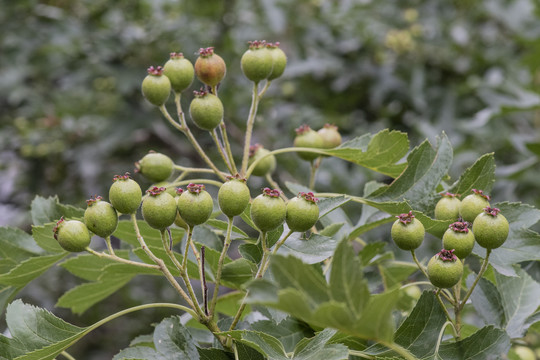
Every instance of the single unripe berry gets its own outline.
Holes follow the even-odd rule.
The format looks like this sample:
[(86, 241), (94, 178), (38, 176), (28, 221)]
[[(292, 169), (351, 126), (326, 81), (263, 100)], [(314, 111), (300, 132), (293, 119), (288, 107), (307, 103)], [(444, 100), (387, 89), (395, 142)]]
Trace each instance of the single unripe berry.
[(62, 217), (57, 223), (53, 230), (54, 234), (54, 237), (62, 248), (67, 251), (74, 252), (80, 252), (86, 250), (84, 249), (90, 245), (91, 237), (87, 227), (83, 222), (76, 220), (65, 221)]
[(266, 41), (255, 41), (249, 42), (249, 49), (242, 55), (241, 62), (241, 68), (245, 76), (250, 80), (256, 83), (267, 78), (271, 74), (273, 67), (273, 57), (270, 51), (266, 46)]
[(195, 72), (199, 80), (205, 84), (212, 87), (218, 85), (226, 75), (226, 65), (223, 59), (218, 55), (214, 53), (214, 47), (210, 47), (208, 48), (201, 48), (199, 51), (199, 56), (195, 63)]
[(88, 229), (95, 234), (103, 238), (106, 238), (114, 233), (118, 224), (118, 215), (116, 210), (110, 203), (103, 201), (101, 196), (97, 196), (92, 199), (87, 200), (87, 208), (84, 214), (84, 222)]
[(473, 228), (476, 241), (479, 245), (487, 249), (494, 249), (500, 247), (507, 239), (509, 232), (509, 224), (507, 219), (501, 214), (499, 208), (494, 208), (486, 207), (482, 213), (476, 217), (473, 223)]
[(182, 53), (176, 53), (174, 52), (170, 54), (170, 59), (164, 64), (163, 71), (164, 75), (168, 77), (171, 83), (171, 86), (175, 93), (180, 93), (186, 89), (191, 85), (194, 78), (194, 68), (192, 64), (189, 60), (184, 57)]
[(159, 188), (155, 187), (150, 190), (147, 190), (148, 196), (146, 196), (142, 203), (142, 214), (144, 219), (150, 227), (160, 230), (163, 230), (173, 224), (176, 218), (177, 210), (175, 199), (168, 193), (167, 193), (165, 188)]
[[(294, 140), (294, 146), (297, 147), (318, 148), (318, 149), (322, 148), (323, 144), (323, 140), (320, 134), (312, 129), (307, 125), (303, 125), (295, 130), (297, 134)], [(307, 161), (312, 161), (321, 155), (316, 153), (306, 152), (298, 152), (297, 154), (303, 159)]]
[(403, 250), (413, 250), (417, 248), (422, 244), (425, 234), (425, 229), (422, 223), (416, 219), (411, 210), (409, 213), (401, 214), (395, 217), (399, 218), (393, 224), (391, 230), (391, 237), (399, 248)]
[(169, 97), (171, 90), (171, 83), (168, 77), (163, 75), (163, 68), (159, 65), (156, 69), (152, 66), (148, 68), (148, 75), (144, 79), (142, 83), (142, 92), (144, 97), (152, 104), (156, 106), (160, 106), (164, 104)]
[(253, 170), (252, 175), (259, 176), (264, 176), (271, 173), (275, 170), (276, 166), (276, 159), (274, 155), (265, 156), (271, 152), (259, 144), (256, 144), (251, 146), (250, 145), (249, 154), (248, 166), (251, 166), (252, 163), (259, 159), (264, 157), (265, 158), (259, 161)]
[(482, 190), (473, 189), (472, 192), (474, 193), (467, 196), (461, 201), (460, 210), (460, 214), (463, 220), (467, 221), (472, 223), (477, 216), (482, 213), (484, 208), (490, 207), (489, 201), (490, 199), (489, 195), (484, 194)]
[(184, 191), (177, 200), (177, 208), (182, 219), (191, 227), (205, 223), (211, 216), (213, 209), (213, 201), (211, 196), (205, 189), (204, 185), (190, 184), (187, 187), (187, 191)]
[(119, 212), (123, 214), (134, 214), (140, 206), (142, 198), (142, 191), (138, 183), (131, 179), (128, 172), (124, 175), (116, 175), (113, 179), (114, 182), (111, 186), (109, 192), (109, 199), (114, 208)]
[(172, 160), (166, 155), (158, 153), (152, 151), (145, 155), (142, 159), (135, 163), (136, 172), (139, 172), (143, 175), (150, 180), (154, 182), (160, 182), (165, 180), (169, 178), (172, 173), (174, 168), (174, 164)]
[(218, 194), (218, 202), (221, 210), (226, 216), (231, 217), (239, 215), (245, 210), (251, 198), (249, 189), (245, 182), (245, 179), (241, 179), (238, 175), (238, 177), (232, 177), (220, 187)]
[(204, 130), (211, 131), (217, 127), (223, 119), (224, 109), (222, 102), (218, 97), (205, 91), (194, 91), (195, 98), (191, 101), (189, 109), (190, 116), (194, 123), (200, 128)]
[(319, 208), (317, 204), (318, 199), (314, 197), (312, 192), (304, 193), (306, 192), (300, 192), (297, 197), (293, 198), (287, 202), (286, 209), (286, 222), (290, 229), (291, 230), (297, 232), (304, 232), (312, 228), (318, 220), (319, 216)]
[(472, 252), (474, 245), (475, 241), (475, 237), (472, 231), (468, 227), (468, 222), (455, 222), (449, 226), (449, 227), (443, 235), (442, 242), (444, 249), (453, 249), (455, 254), (458, 258), (463, 259), (467, 257)]
[(336, 147), (340, 145), (342, 141), (342, 137), (338, 131), (338, 127), (334, 125), (329, 124), (325, 124), (322, 128), (317, 131), (323, 140), (321, 148), (326, 149), (331, 149)]
[(447, 192), (441, 194), (442, 198), (438, 201), (435, 207), (434, 214), (435, 212), (435, 219), (440, 220), (457, 220), (460, 215), (460, 211), (461, 201), (456, 197), (458, 195)]
[(432, 257), (428, 263), (427, 270), (429, 280), (436, 288), (450, 288), (458, 284), (462, 277), (463, 273), (463, 264), (456, 255), (454, 255), (452, 250), (447, 250), (443, 249), (439, 253)]
[(286, 67), (287, 63), (287, 58), (285, 53), (279, 47), (279, 42), (274, 43), (268, 43), (267, 46), (272, 56), (273, 62), (273, 66), (272, 70), (270, 74), (267, 78), (268, 81), (274, 80), (282, 75)]
[(250, 213), (251, 218), (254, 223), (261, 232), (267, 232), (275, 229), (284, 222), (286, 215), (286, 203), (281, 199), (279, 190), (273, 190), (269, 188), (265, 188), (262, 194), (256, 197), (252, 202)]

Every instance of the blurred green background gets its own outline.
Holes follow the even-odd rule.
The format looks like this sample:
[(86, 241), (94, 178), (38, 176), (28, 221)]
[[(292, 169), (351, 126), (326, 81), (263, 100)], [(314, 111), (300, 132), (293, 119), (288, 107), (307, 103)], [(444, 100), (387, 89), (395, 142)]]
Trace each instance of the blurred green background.
[[(272, 149), (293, 145), (294, 129), (305, 123), (317, 130), (327, 122), (338, 125), (345, 140), (389, 127), (408, 132), (413, 147), (426, 137), (435, 142), (436, 136), (445, 130), (454, 146), (454, 163), (450, 176), (454, 179), (484, 153), (495, 152), (498, 180), (492, 192), (495, 201), (523, 201), (540, 207), (540, 0), (437, 1), (313, 0), (286, 0), (124, 1), (86, 0), (16, 1), (0, 0), (0, 224), (30, 228), (29, 206), (36, 193), (44, 197), (57, 194), (62, 202), (84, 207), (84, 200), (95, 194), (106, 195), (114, 175), (133, 170), (133, 164), (151, 149), (166, 153), (184, 167), (202, 164), (185, 138), (162, 119), (159, 111), (144, 101), (139, 88), (148, 66), (163, 64), (171, 51), (180, 51), (193, 62), (200, 47), (212, 46), (227, 61), (228, 73), (220, 88), (234, 154), (240, 154), (252, 86), (241, 74), (239, 62), (249, 40), (279, 41), (289, 60), (285, 75), (274, 82), (260, 106), (253, 141)], [(106, 359), (140, 331), (150, 332), (146, 322), (134, 318), (117, 321), (117, 330), (103, 330), (78, 345), (74, 353), (85, 359)], [(365, 181), (381, 178), (349, 163), (326, 159), (318, 174), (317, 190), (361, 194)], [(158, 284), (147, 284), (143, 280), (79, 318), (58, 311), (71, 322), (87, 324), (126, 305), (173, 296)], [(27, 294), (36, 304), (51, 308), (60, 294), (74, 284), (72, 279), (56, 287), (57, 277), (50, 277)], [(307, 183), (310, 167), (293, 156), (278, 157), (280, 170), (275, 178), (281, 183), (294, 179)], [(192, 129), (205, 149), (214, 149), (208, 134)], [(192, 95), (189, 90), (182, 101), (186, 110)], [(162, 313), (144, 315), (159, 321)], [(254, 179), (253, 189), (265, 184)], [(191, 90), (201, 87), (196, 80)]]

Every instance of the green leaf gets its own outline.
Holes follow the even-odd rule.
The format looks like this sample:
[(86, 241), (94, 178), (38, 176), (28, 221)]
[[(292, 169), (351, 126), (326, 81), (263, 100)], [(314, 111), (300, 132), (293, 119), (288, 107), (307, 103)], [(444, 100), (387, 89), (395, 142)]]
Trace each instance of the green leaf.
[(66, 252), (59, 244), (57, 240), (53, 237), (53, 229), (55, 225), (54, 223), (49, 223), (42, 226), (32, 226), (32, 234), (33, 238), (38, 245), (43, 249), (48, 252), (53, 253), (57, 253)]
[(152, 337), (153, 343), (153, 347), (136, 345), (123, 350), (114, 356), (113, 360), (129, 359), (146, 360), (181, 360), (188, 359), (192, 360), (205, 359), (221, 359), (221, 357), (208, 357), (213, 353), (208, 353), (206, 357), (199, 356), (201, 350), (196, 347), (195, 342), (187, 329), (181, 324), (180, 317), (174, 316), (165, 319), (156, 326), (154, 333)]
[(263, 320), (252, 323), (251, 326), (252, 330), (265, 333), (274, 337), (282, 343), (286, 353), (292, 352), (298, 342), (307, 337), (313, 337), (313, 330), (303, 323), (291, 317), (286, 317), (284, 320), (278, 323), (270, 320)]
[(503, 306), (505, 315), (506, 323), (505, 330), (511, 338), (520, 338), (524, 336), (527, 329), (527, 318), (534, 313), (540, 305), (540, 284), (534, 281), (522, 268), (516, 269), (517, 277), (510, 277), (495, 273), (497, 287), (501, 296), (501, 302)]
[(319, 209), (319, 217), (322, 217), (326, 215), (347, 203), (352, 200), (350, 199), (352, 198), (345, 196), (339, 196), (335, 197), (327, 198), (320, 199), (318, 203)]
[(310, 339), (306, 339), (302, 340), (294, 351), (293, 360), (344, 360), (349, 358), (348, 348), (346, 346), (339, 344), (328, 344), (329, 340), (336, 334), (336, 330), (326, 329), (320, 332), (314, 337)]
[[(128, 220), (120, 220), (117, 228), (113, 235), (113, 236), (118, 238), (134, 247), (138, 247), (140, 246), (135, 233), (132, 221)], [(141, 235), (148, 246), (162, 247), (161, 235), (160, 231), (152, 228), (143, 220), (138, 220), (137, 222)], [(185, 231), (179, 228), (170, 228), (173, 240), (173, 244), (179, 243), (183, 238)]]
[(55, 306), (59, 307), (68, 308), (73, 312), (80, 315), (92, 306), (113, 294), (128, 283), (132, 279), (133, 275), (119, 275), (114, 277), (109, 277), (93, 282), (81, 284), (69, 290), (59, 298)]
[[(86, 329), (69, 324), (58, 318), (46, 310), (25, 304), (20, 300), (16, 300), (7, 307), (6, 320), (11, 334), (17, 343), (16, 346), (22, 346), (24, 351), (18, 354), (17, 360), (52, 359), (61, 352), (84, 335)], [(17, 352), (13, 343), (9, 347), (12, 351)]]
[(60, 254), (38, 256), (29, 258), (21, 262), (8, 273), (0, 275), (0, 284), (16, 286), (17, 287), (23, 287), (30, 282), (41, 275), (58, 261), (67, 255), (67, 253), (62, 253)]
[(372, 259), (373, 259), (378, 255), (382, 254), (385, 246), (388, 244), (384, 242), (375, 242), (373, 243), (369, 243), (365, 245), (359, 253), (359, 256), (361, 260), (361, 264), (362, 266), (366, 266), (370, 264)]
[(37, 226), (52, 222), (56, 223), (62, 216), (68, 219), (81, 219), (84, 215), (84, 209), (78, 208), (73, 206), (60, 204), (57, 196), (46, 198), (37, 195), (31, 203), (31, 212), (33, 224)]
[[(216, 219), (210, 219), (204, 224), (210, 226), (211, 226), (217, 229), (225, 231), (227, 230), (228, 224), (227, 222)], [(243, 237), (248, 237), (248, 235), (241, 229), (236, 226), (233, 226), (232, 231), (232, 232), (240, 235)]]
[(330, 237), (334, 236), (345, 224), (346, 223), (335, 223), (328, 226), (327, 226), (318, 233), (323, 236)]
[(303, 235), (299, 233), (293, 233), (286, 241), (284, 245), (278, 250), (278, 254), (290, 254), (300, 259), (304, 262), (310, 264), (318, 263), (332, 256), (338, 244), (338, 240), (318, 234), (312, 234), (309, 239), (305, 239), (299, 238)]
[(207, 349), (206, 347), (205, 349), (197, 348), (199, 355), (199, 359), (202, 360), (231, 360), (231, 357), (229, 357), (230, 353), (225, 352), (224, 350), (213, 348)]
[(248, 281), (252, 280), (257, 270), (257, 266), (253, 263), (243, 258), (240, 258), (235, 260), (224, 265), (222, 271), (222, 281), (223, 285), (228, 286), (234, 288), (239, 288)]
[(335, 301), (345, 303), (348, 309), (357, 317), (362, 313), (366, 305), (370, 295), (367, 282), (363, 277), (360, 260), (355, 254), (353, 249), (348, 242), (342, 241), (338, 246), (333, 257), (331, 273), (329, 282), (331, 298)]
[[(112, 264), (116, 264), (117, 262), (111, 259), (103, 258), (90, 254), (81, 254), (74, 257), (72, 257), (61, 263), (60, 266), (76, 276), (89, 281), (96, 281), (101, 275), (105, 267)], [(128, 259), (129, 255), (127, 250), (116, 250), (115, 254), (121, 258)]]
[(243, 330), (235, 330), (221, 333), (221, 334), (232, 337), (234, 339), (254, 349), (267, 358), (275, 360), (287, 360), (289, 359), (281, 342), (276, 338), (263, 332)]
[[(477, 284), (471, 296), (472, 303), (475, 309), (485, 322), (488, 325), (494, 325), (499, 328), (503, 327), (506, 321), (505, 320), (504, 307), (502, 303), (501, 296), (496, 286), (492, 282), (482, 277)], [(477, 275), (473, 273), (467, 277), (467, 287), (470, 287)]]
[[(399, 327), (394, 336), (394, 342), (408, 350), (419, 359), (429, 355), (433, 354), (434, 346), (438, 339), (439, 333), (446, 320), (445, 315), (441, 307), (434, 294), (429, 291), (424, 291), (413, 310), (404, 322)], [(365, 350), (366, 354), (373, 355), (395, 356), (396, 354), (384, 346), (380, 345), (375, 345)]]
[(403, 170), (407, 164), (395, 164), (405, 156), (409, 148), (409, 142), (406, 133), (385, 129), (374, 135), (367, 134), (363, 136), (349, 141), (342, 144), (339, 148), (327, 150), (328, 154), (357, 164), (377, 172), (393, 177), (397, 177)]
[[(20, 260), (30, 256), (26, 254), (38, 255), (43, 253), (43, 250), (35, 242), (31, 235), (18, 228), (8, 227), (0, 227), (0, 258), (16, 258), (13, 254), (20, 251), (21, 255)], [(8, 251), (4, 248), (11, 246), (15, 248)], [(5, 255), (9, 253), (9, 256)]]
[(395, 217), (391, 216), (392, 217), (385, 217), (381, 219), (355, 227), (349, 234), (348, 239), (350, 240), (354, 239), (367, 232), (387, 223), (395, 221)]
[[(392, 314), (399, 299), (399, 294), (397, 290), (393, 290), (384, 293), (373, 295), (370, 298), (368, 303), (353, 329), (352, 335), (367, 339), (372, 339), (389, 342), (391, 341), (394, 333), (394, 322)], [(339, 329), (345, 332), (346, 332), (346, 329)]]
[(438, 140), (438, 144), (435, 150), (427, 140), (414, 149), (409, 155), (407, 161), (408, 165), (401, 175), (392, 182), (389, 186), (383, 187), (377, 190), (369, 196), (370, 200), (377, 202), (400, 201), (407, 200), (413, 209), (420, 211), (425, 211), (430, 209), (433, 204), (437, 191), (437, 187), (443, 178), (447, 173), (452, 162), (453, 152), (451, 145), (445, 133), (442, 133)]
[(510, 339), (504, 330), (497, 329), (492, 326), (488, 326), (483, 328), (471, 336), (455, 343), (446, 344), (442, 344), (439, 350), (439, 354), (442, 359), (447, 360), (499, 359), (503, 359), (510, 349)]
[[(220, 252), (223, 247), (223, 241), (211, 228), (204, 226), (196, 226), (193, 231), (193, 241), (197, 242), (206, 246), (206, 248), (211, 248)], [(219, 220), (214, 220), (217, 221)]]
[(466, 169), (457, 182), (450, 187), (447, 191), (464, 196), (469, 195), (473, 189), (481, 189), (488, 194), (491, 190), (495, 180), (495, 161), (493, 152), (482, 156), (478, 159), (476, 161), (470, 168)]
[(391, 261), (387, 261), (379, 266), (385, 287), (385, 288), (390, 289), (394, 287), (395, 285), (400, 284), (405, 281), (408, 277), (418, 270), (418, 268), (415, 263), (410, 263)]
[(238, 250), (242, 256), (244, 258), (256, 264), (260, 263), (261, 260), (263, 255), (262, 245), (259, 243), (260, 244), (248, 243), (244, 243), (244, 244), (239, 245)]

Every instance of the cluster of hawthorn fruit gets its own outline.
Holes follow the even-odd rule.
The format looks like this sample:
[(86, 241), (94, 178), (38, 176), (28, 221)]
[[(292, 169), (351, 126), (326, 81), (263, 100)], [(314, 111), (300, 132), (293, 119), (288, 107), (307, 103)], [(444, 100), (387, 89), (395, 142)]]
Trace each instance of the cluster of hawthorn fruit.
[[(475, 243), (490, 251), (501, 246), (505, 241), (509, 232), (509, 224), (506, 218), (500, 213), (500, 209), (492, 207), (489, 202), (491, 197), (479, 189), (472, 189), (472, 193), (465, 197), (460, 201), (458, 195), (447, 192), (442, 194), (435, 208), (435, 219), (440, 220), (449, 220), (454, 221), (444, 233), (442, 239), (443, 249), (429, 260), (427, 267), (427, 275), (431, 283), (438, 288), (451, 288), (460, 282), (463, 274), (463, 260), (471, 254)], [(413, 251), (422, 244), (425, 234), (425, 229), (422, 223), (411, 212), (398, 215), (391, 229), (391, 237), (399, 248), (404, 250)]]
[[(60, 219), (54, 229), (54, 237), (66, 251), (79, 252), (88, 248), (92, 233), (106, 239), (114, 233), (117, 227), (119, 214), (135, 214), (141, 208), (142, 216), (149, 226), (162, 231), (174, 224), (187, 230), (204, 223), (211, 217), (214, 207), (214, 200), (202, 184), (189, 184), (185, 189), (172, 187), (167, 181), (174, 170), (174, 162), (167, 156), (160, 153), (150, 152), (135, 164), (136, 171), (155, 183), (144, 195), (139, 184), (130, 177), (129, 173), (115, 176), (109, 191), (109, 203), (99, 195), (87, 200), (87, 208), (84, 214), (84, 221)], [(142, 94), (152, 105), (163, 107), (172, 91), (176, 96), (191, 86), (195, 75), (206, 86), (195, 92), (189, 107), (189, 115), (196, 126), (203, 130), (212, 131), (223, 121), (224, 107), (217, 94), (217, 87), (226, 75), (226, 65), (222, 58), (211, 47), (199, 49), (199, 56), (194, 65), (180, 53), (171, 53), (170, 58), (163, 66), (149, 67), (148, 72), (142, 83)], [(217, 198), (222, 213), (229, 218), (242, 214), (251, 201), (250, 216), (256, 227), (264, 234), (286, 222), (291, 232), (306, 232), (314, 226), (319, 216), (318, 199), (311, 193), (302, 192), (285, 203), (280, 190), (265, 188), (260, 195), (252, 199), (245, 179), (237, 173), (233, 176), (227, 176), (227, 181), (220, 187)], [(263, 80), (269, 82), (283, 75), (287, 61), (285, 53), (279, 48), (279, 43), (268, 43), (264, 41), (252, 41), (241, 59), (241, 67), (245, 76), (256, 84)], [(333, 148), (341, 144), (341, 137), (336, 126), (328, 124), (316, 132), (307, 125), (299, 127), (293, 146), (324, 149)], [(248, 166), (255, 163), (252, 174), (256, 176), (264, 176), (273, 172), (276, 166), (276, 158), (260, 145), (249, 146)], [(321, 155), (306, 152), (298, 152), (301, 159), (312, 161)]]

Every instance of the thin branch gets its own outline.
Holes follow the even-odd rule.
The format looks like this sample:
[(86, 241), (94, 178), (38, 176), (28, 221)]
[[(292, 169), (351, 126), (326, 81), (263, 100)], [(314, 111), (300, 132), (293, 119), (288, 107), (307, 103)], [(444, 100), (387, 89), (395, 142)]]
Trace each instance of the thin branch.
[(248, 166), (249, 154), (249, 150), (251, 143), (252, 132), (260, 98), (258, 95), (258, 83), (254, 83), (253, 87), (252, 96), (252, 101), (247, 122), (245, 137), (245, 141), (244, 145), (241, 170), (240, 175), (246, 178), (248, 177), (246, 173)]

